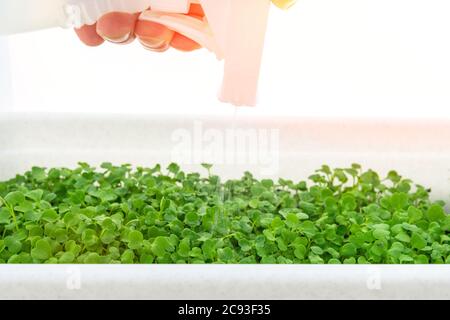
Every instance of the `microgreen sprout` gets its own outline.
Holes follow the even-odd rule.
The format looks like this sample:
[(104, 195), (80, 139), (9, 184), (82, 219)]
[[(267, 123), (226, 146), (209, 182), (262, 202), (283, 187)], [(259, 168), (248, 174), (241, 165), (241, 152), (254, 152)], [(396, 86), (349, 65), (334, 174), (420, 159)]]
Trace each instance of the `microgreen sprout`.
[(0, 182), (0, 263), (222, 263), (335, 264), (450, 263), (450, 215), (446, 214), (444, 202), (430, 200), (430, 190), (391, 170), (384, 178), (372, 170), (364, 170), (358, 163), (346, 168), (331, 168), (325, 164), (304, 181), (258, 179), (246, 171), (241, 178), (224, 181), (214, 174), (212, 164), (201, 164), (208, 173), (184, 172), (178, 164), (172, 163), (164, 171), (160, 165), (149, 168), (103, 163), (98, 170), (85, 162), (74, 169), (58, 168), (45, 169), (36, 167), (8, 181)]

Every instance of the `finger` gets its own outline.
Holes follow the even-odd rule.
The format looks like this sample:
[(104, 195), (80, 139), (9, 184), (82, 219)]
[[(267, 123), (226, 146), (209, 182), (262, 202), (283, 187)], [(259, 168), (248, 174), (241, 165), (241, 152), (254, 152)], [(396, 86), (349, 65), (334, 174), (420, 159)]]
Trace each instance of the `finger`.
[(196, 50), (201, 48), (201, 46), (196, 42), (179, 33), (176, 33), (173, 37), (171, 43), (170, 41), (170, 46), (178, 50), (188, 52)]
[(145, 48), (155, 51), (164, 51), (168, 49), (174, 35), (173, 31), (162, 25), (151, 21), (139, 20), (136, 25), (135, 32), (141, 43)]
[(135, 37), (134, 32), (128, 39), (127, 41), (119, 43), (120, 44), (125, 44), (123, 45), (131, 43), (136, 39), (136, 35)]
[(189, 13), (187, 14), (192, 15), (203, 16), (205, 15), (202, 6), (199, 4), (192, 4), (190, 7)]
[(101, 45), (104, 41), (104, 39), (97, 34), (96, 29), (96, 24), (92, 25), (86, 25), (80, 28), (76, 29), (75, 30), (75, 31), (79, 38), (82, 42), (89, 46), (97, 46)]
[(136, 24), (139, 14), (133, 14), (117, 12), (111, 12), (101, 17), (98, 21), (96, 30), (99, 35), (106, 40), (115, 43), (127, 43), (131, 42), (134, 38), (134, 32)]
[[(172, 47), (178, 50), (187, 52), (196, 50), (201, 48), (201, 45), (187, 37), (181, 34), (177, 33), (176, 32), (170, 44)], [(202, 18), (203, 10), (201, 6), (197, 4), (192, 4), (190, 9), (189, 16), (201, 20)]]

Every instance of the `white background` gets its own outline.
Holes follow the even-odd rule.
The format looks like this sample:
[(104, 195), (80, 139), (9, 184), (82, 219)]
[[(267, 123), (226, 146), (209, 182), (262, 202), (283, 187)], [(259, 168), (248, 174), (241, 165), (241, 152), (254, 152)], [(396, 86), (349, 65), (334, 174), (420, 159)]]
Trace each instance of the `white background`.
[[(313, 116), (366, 117), (450, 117), (450, 0), (300, 0), (293, 8), (286, 12), (273, 8), (270, 19), (260, 85), (259, 105), (255, 108), (238, 108), (239, 113)], [(222, 67), (212, 54), (204, 50), (186, 54), (172, 50), (163, 54), (154, 53), (142, 49), (137, 42), (128, 46), (107, 45), (97, 48), (84, 47), (70, 30), (51, 30), (12, 37), (8, 40), (10, 45), (14, 108), (18, 111), (99, 112), (137, 112), (183, 114), (232, 114), (237, 111), (232, 106), (220, 103), (215, 99), (222, 75)], [(1, 67), (0, 61), (0, 72), (5, 73), (5, 66)]]

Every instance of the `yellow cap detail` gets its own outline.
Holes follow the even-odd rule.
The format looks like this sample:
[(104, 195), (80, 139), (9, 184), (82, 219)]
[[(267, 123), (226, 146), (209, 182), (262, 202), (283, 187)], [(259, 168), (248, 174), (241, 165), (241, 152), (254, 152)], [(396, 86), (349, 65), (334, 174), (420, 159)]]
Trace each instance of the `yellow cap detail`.
[(273, 3), (278, 7), (282, 9), (287, 9), (289, 8), (296, 3), (297, 0), (272, 0)]

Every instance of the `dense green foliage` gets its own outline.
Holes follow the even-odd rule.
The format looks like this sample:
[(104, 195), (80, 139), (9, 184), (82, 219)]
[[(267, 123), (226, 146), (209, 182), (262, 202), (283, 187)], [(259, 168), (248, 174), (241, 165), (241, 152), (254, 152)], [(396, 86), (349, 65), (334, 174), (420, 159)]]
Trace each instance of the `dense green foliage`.
[(295, 182), (288, 180), (257, 180), (247, 171), (240, 180), (221, 181), (219, 177), (211, 173), (211, 166), (204, 164), (205, 174), (183, 172), (178, 165), (172, 164), (164, 171), (161, 167), (133, 169), (130, 165), (116, 166), (106, 162), (98, 170), (81, 162), (77, 169), (55, 168), (48, 170), (36, 167), (22, 175), (0, 184), (0, 263), (313, 263), (450, 263), (450, 215), (445, 214), (443, 202), (430, 202), (429, 191), (392, 171), (383, 180), (372, 170), (364, 171), (357, 164), (345, 169), (330, 169), (327, 165), (318, 170), (307, 181)]

